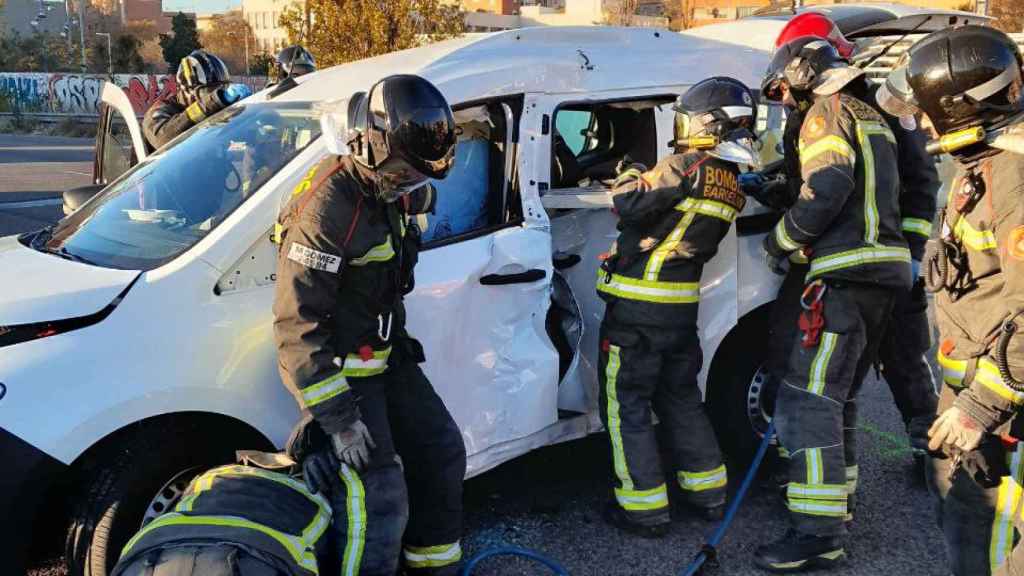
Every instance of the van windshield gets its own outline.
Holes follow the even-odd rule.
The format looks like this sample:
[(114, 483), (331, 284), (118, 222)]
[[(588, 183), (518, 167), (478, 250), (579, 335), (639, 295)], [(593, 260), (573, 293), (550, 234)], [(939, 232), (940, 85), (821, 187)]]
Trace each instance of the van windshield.
[(194, 128), (125, 174), (77, 211), (57, 224), (45, 241), (34, 239), (31, 244), (38, 249), (99, 266), (126, 269), (150, 270), (167, 263), (200, 241), (320, 134), (320, 123), (309, 103), (267, 103), (232, 107)]

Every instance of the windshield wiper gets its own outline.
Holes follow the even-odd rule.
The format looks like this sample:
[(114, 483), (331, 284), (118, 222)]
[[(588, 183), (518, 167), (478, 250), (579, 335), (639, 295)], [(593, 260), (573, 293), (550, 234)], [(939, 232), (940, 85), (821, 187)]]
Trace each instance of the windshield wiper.
[(57, 255), (65, 259), (85, 264), (96, 265), (94, 262), (80, 255), (68, 251), (66, 247), (62, 246), (56, 249), (45, 247), (41, 249), (45, 253)]

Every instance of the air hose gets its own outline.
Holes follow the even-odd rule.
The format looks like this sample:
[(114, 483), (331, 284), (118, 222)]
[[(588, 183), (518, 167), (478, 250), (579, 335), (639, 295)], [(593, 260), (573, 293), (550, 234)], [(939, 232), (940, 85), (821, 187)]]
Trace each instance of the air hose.
[(558, 576), (569, 576), (569, 573), (562, 566), (552, 559), (548, 558), (537, 552), (527, 549), (509, 546), (504, 546), (485, 550), (472, 557), (464, 566), (459, 576), (471, 576), (475, 567), (480, 563), (486, 559), (497, 556), (518, 556), (532, 560), (545, 566), (554, 574)]
[(765, 433), (752, 462), (746, 474), (740, 487), (730, 503), (723, 519), (712, 535), (703, 546), (701, 550), (681, 574), (684, 576), (693, 576), (699, 574), (705, 563), (717, 564), (717, 552), (716, 547), (721, 541), (732, 522), (754, 478), (774, 435), (774, 422), (771, 422)]

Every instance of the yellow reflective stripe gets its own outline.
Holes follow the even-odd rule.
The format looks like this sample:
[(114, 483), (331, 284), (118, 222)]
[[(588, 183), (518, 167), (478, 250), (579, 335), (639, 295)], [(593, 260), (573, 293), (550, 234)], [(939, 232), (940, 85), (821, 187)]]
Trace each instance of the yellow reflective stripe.
[(902, 231), (909, 233), (914, 233), (928, 238), (931, 235), (932, 223), (928, 220), (917, 218), (908, 218), (902, 218)]
[(615, 274), (610, 275), (599, 267), (597, 290), (625, 299), (667, 304), (682, 304), (697, 303), (699, 299), (699, 283), (693, 282), (675, 282), (642, 280)]
[(1016, 392), (1005, 384), (1000, 374), (996, 365), (988, 359), (982, 358), (979, 363), (977, 370), (974, 376), (974, 380), (981, 383), (985, 388), (996, 394), (1005, 400), (1015, 405), (1020, 405), (1024, 404), (1024, 393)]
[(775, 227), (774, 232), (775, 241), (783, 250), (790, 251), (795, 251), (803, 247), (801, 244), (793, 240), (788, 234), (785, 228), (785, 215), (783, 218), (779, 220)]
[(705, 199), (686, 198), (676, 206), (676, 210), (684, 212), (692, 212), (703, 215), (720, 219), (730, 223), (734, 221), (738, 214), (737, 210), (731, 206), (725, 203), (713, 200)]
[(851, 494), (855, 492), (858, 484), (859, 476), (859, 467), (856, 465), (846, 466), (846, 487), (849, 493)]
[(791, 482), (787, 484), (787, 498), (799, 498), (811, 500), (831, 500), (836, 501), (845, 500), (848, 494), (846, 485), (822, 484), (809, 484)]
[(243, 518), (232, 516), (195, 516), (185, 515), (175, 512), (171, 512), (157, 518), (147, 525), (132, 538), (128, 542), (122, 551), (122, 557), (127, 556), (142, 537), (157, 529), (172, 526), (217, 526), (246, 529), (259, 532), (273, 539), (283, 546), (296, 563), (314, 574), (318, 574), (316, 559), (311, 546), (307, 548), (307, 543), (298, 538)]
[(187, 107), (185, 111), (188, 118), (194, 123), (198, 123), (205, 118), (205, 113), (200, 106), (198, 102), (195, 102)]
[(367, 519), (364, 487), (358, 474), (347, 465), (342, 463), (339, 475), (346, 488), (346, 512), (348, 523), (345, 546), (343, 555), (342, 574), (346, 576), (356, 576), (360, 573), (362, 555), (364, 550)]
[(645, 511), (656, 510), (667, 507), (669, 503), (666, 484), (662, 484), (655, 488), (647, 490), (632, 490), (619, 488), (615, 488), (614, 492), (617, 501), (622, 508), (628, 511)]
[(620, 405), (617, 396), (617, 377), (621, 367), (620, 347), (613, 344), (609, 346), (606, 370), (607, 421), (613, 455), (613, 466), (617, 477), (623, 489), (631, 490), (635, 487), (629, 473), (621, 433)]
[(881, 246), (862, 248), (841, 252), (827, 256), (812, 259), (807, 279), (810, 280), (822, 274), (842, 269), (876, 263), (893, 262), (901, 262), (910, 263), (911, 257), (909, 249), (900, 247), (888, 247)]
[(648, 260), (644, 274), (644, 279), (648, 281), (657, 281), (659, 274), (664, 262), (668, 257), (679, 245), (687, 229), (692, 222), (695, 216), (694, 212), (687, 212), (680, 220), (669, 235), (662, 241), (652, 253)]
[(383, 373), (387, 370), (388, 360), (392, 349), (390, 346), (382, 350), (374, 350), (372, 359), (364, 360), (361, 355), (354, 353), (348, 354), (345, 359), (343, 366), (342, 373), (345, 377), (367, 377), (377, 375)]
[(405, 558), (407, 566), (411, 568), (428, 568), (446, 566), (456, 563), (462, 558), (462, 550), (459, 541), (451, 544), (427, 547), (416, 547), (408, 546), (403, 549), (403, 554)]
[(831, 356), (835, 348), (838, 337), (836, 333), (824, 332), (823, 333), (818, 349), (812, 362), (810, 368), (808, 391), (816, 395), (823, 396), (826, 383), (827, 371)]
[(302, 390), (302, 398), (304, 403), (307, 408), (314, 406), (350, 390), (350, 388), (342, 372), (339, 372), (334, 375), (320, 382)]
[(895, 136), (887, 124), (867, 121), (868, 122), (858, 122), (858, 127), (862, 129), (865, 134), (870, 135), (879, 135), (883, 136), (891, 143), (895, 145), (897, 142)]
[(963, 380), (966, 374), (968, 361), (964, 360), (953, 360), (944, 355), (940, 349), (937, 355), (939, 364), (942, 369), (944, 382), (955, 388), (963, 387)]
[(392, 243), (391, 235), (389, 234), (383, 243), (373, 247), (365, 254), (361, 257), (350, 260), (349, 264), (356, 266), (362, 266), (374, 262), (384, 262), (392, 259), (395, 255), (394, 249)]
[(871, 128), (860, 122), (856, 122), (856, 128), (859, 144), (861, 149), (864, 171), (864, 192), (865, 242), (872, 245), (877, 244), (878, 234), (879, 217), (876, 199), (875, 165), (872, 146), (869, 139), (868, 132)]
[(847, 513), (847, 503), (845, 499), (841, 501), (825, 501), (809, 499), (791, 498), (787, 498), (787, 506), (791, 512), (802, 514), (832, 517), (845, 517)]
[(1014, 536), (1015, 530), (1013, 524), (1014, 517), (1021, 501), (1022, 493), (1022, 473), (1024, 469), (1022, 451), (1018, 443), (1018, 448), (1007, 455), (1010, 475), (1002, 477), (998, 492), (994, 519), (992, 527), (990, 547), (990, 563), (992, 571), (1005, 562), (1014, 543)]
[(990, 230), (976, 230), (963, 215), (958, 220), (954, 228), (954, 235), (968, 247), (976, 251), (992, 250), (997, 248), (997, 242), (994, 233)]
[(311, 188), (312, 181), (320, 166), (318, 163), (317, 165), (312, 167), (294, 189), (291, 193), (293, 197), (300, 195), (307, 191)]
[(725, 487), (727, 484), (727, 471), (723, 464), (711, 470), (703, 472), (699, 472), (677, 471), (677, 479), (681, 488), (688, 491), (697, 492)]
[(790, 452), (783, 446), (780, 443), (777, 447), (777, 452), (779, 457), (782, 458), (789, 459), (791, 456)]
[(819, 485), (824, 483), (823, 465), (822, 461), (820, 448), (811, 448), (805, 450), (807, 485)]
[(821, 139), (810, 145), (800, 145), (799, 154), (801, 163), (805, 163), (820, 155), (828, 152), (832, 152), (848, 158), (854, 163), (856, 159), (856, 155), (854, 150), (844, 138), (836, 135), (829, 135)]
[(800, 264), (806, 264), (810, 261), (803, 253), (802, 251), (798, 250), (793, 252), (789, 256), (789, 261), (793, 263)]

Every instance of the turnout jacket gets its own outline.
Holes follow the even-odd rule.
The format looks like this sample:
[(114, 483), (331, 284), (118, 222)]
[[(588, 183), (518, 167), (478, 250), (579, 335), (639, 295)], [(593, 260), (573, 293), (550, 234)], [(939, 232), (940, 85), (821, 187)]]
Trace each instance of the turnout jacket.
[(143, 527), (124, 547), (120, 561), (111, 576), (119, 576), (121, 568), (128, 566), (136, 559), (154, 550), (173, 546), (229, 543), (242, 547), (270, 563), (283, 573), (293, 576), (306, 576), (319, 574), (318, 559), (332, 553), (325, 533), (332, 519), (332, 509), (324, 496), (310, 493), (303, 482), (280, 473), (248, 466), (230, 465), (212, 469), (192, 481), (173, 510), (158, 517)]
[(911, 255), (901, 229), (896, 138), (878, 111), (859, 99), (843, 92), (817, 99), (807, 112), (798, 143), (802, 183), (798, 199), (765, 239), (764, 249), (774, 257), (788, 256), (799, 250), (811, 261), (806, 281), (827, 278), (909, 289), (911, 285), (910, 266)]
[[(1024, 404), (1024, 394), (1011, 388), (1000, 374), (996, 355), (1001, 327), (1011, 321), (1019, 331), (1024, 329), (1024, 222), (1024, 156), (1005, 151), (981, 161), (977, 169), (984, 182), (985, 192), (972, 208), (963, 205), (961, 193), (968, 191), (968, 181), (962, 173), (953, 183), (941, 225), (943, 238), (966, 256), (960, 267), (949, 261), (945, 289), (936, 295), (937, 319), (941, 340), (938, 356), (945, 383), (959, 393), (954, 403), (991, 431), (1012, 420), (1009, 432), (1018, 439), (1024, 438), (1024, 423), (1019, 415)], [(1009, 339), (1006, 356), (1011, 374), (1017, 381), (1024, 380), (1024, 336), (1019, 334)], [(928, 278), (931, 284), (936, 272), (931, 260), (935, 250), (929, 250)], [(930, 247), (940, 247), (939, 241), (933, 241)]]
[(630, 169), (620, 176), (613, 191), (614, 210), (619, 215), (619, 236), (598, 272), (597, 292), (609, 305), (606, 313), (611, 320), (626, 324), (660, 326), (674, 326), (697, 321), (700, 281), (703, 265), (717, 253), (718, 245), (747, 201), (738, 184), (739, 169), (736, 164), (713, 157), (701, 151), (664, 157), (652, 170), (642, 173), (637, 169)]
[(221, 110), (226, 106), (219, 95), (219, 88), (199, 89), (196, 101), (189, 104), (180, 103), (182, 94), (178, 93), (165, 99), (158, 100), (151, 105), (144, 115), (142, 126), (144, 136), (150, 152), (160, 148), (185, 131), (209, 116)]
[(328, 157), (308, 172), (293, 193), (282, 214), (275, 298), (273, 307), (275, 338), (278, 350), (279, 370), (285, 384), (328, 434), (342, 431), (360, 416), (348, 380), (385, 373), (394, 350), (418, 362), (423, 360), (422, 347), (406, 335), (403, 297), (413, 286), (412, 271), (418, 256), (419, 228), (406, 222), (409, 214), (419, 214), (433, 209), (433, 191), (426, 185), (416, 194), (388, 204), (379, 200), (373, 173), (355, 163), (350, 157)]
[[(932, 222), (935, 217), (938, 191), (941, 187), (941, 182), (932, 156), (928, 154), (925, 148), (927, 137), (915, 123), (897, 118), (879, 111), (895, 137), (900, 187), (899, 200), (902, 232), (908, 243), (912, 258), (919, 261), (923, 259), (926, 242), (930, 236)], [(806, 114), (800, 111), (792, 111), (788, 116), (783, 136), (784, 164), (792, 204), (796, 202), (803, 184), (798, 144), (800, 132)], [(870, 99), (866, 101), (878, 110), (874, 100), (874, 92), (869, 91)]]

